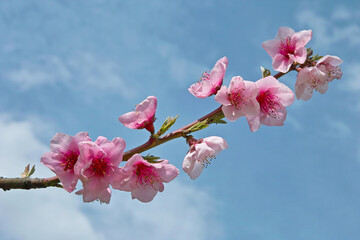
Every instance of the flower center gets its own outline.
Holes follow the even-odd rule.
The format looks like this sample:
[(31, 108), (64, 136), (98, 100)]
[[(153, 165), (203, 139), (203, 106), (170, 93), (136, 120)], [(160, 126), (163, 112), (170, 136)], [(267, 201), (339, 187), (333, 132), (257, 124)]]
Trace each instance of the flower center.
[(230, 102), (235, 108), (240, 109), (244, 101), (243, 96), (243, 91), (246, 89), (242, 88), (236, 88), (235, 90), (234, 88), (232, 92), (228, 94), (229, 100)]
[(101, 157), (97, 157), (92, 160), (92, 163), (89, 168), (93, 173), (96, 177), (103, 177), (106, 175), (110, 175), (110, 172), (114, 171), (114, 170), (111, 164), (107, 158)]
[(154, 188), (155, 188), (153, 184), (155, 183), (162, 182), (162, 180), (158, 173), (155, 171), (154, 171), (153, 167), (145, 165), (145, 164), (140, 162), (136, 164), (134, 169), (134, 173), (137, 177), (137, 184), (139, 184), (145, 187), (146, 186), (150, 185)]
[(292, 54), (292, 56), (295, 52), (295, 42), (290, 39), (292, 38), (288, 37), (286, 39), (282, 39), (281, 41), (280, 48), (280, 54), (284, 55), (285, 56), (289, 55), (287, 54)]
[(261, 112), (274, 118), (279, 118), (277, 110), (278, 108), (279, 110), (280, 106), (278, 102), (278, 98), (276, 95), (272, 94), (270, 90), (266, 90), (268, 91), (259, 92), (259, 93), (256, 99), (259, 103)]
[(67, 172), (73, 172), (74, 166), (76, 164), (79, 154), (78, 152), (68, 151), (70, 152), (64, 153), (60, 152), (61, 156), (61, 159), (63, 163), (61, 164), (64, 168), (64, 171)]
[(210, 80), (210, 74), (208, 72), (204, 72), (200, 78), (200, 81), (206, 81)]

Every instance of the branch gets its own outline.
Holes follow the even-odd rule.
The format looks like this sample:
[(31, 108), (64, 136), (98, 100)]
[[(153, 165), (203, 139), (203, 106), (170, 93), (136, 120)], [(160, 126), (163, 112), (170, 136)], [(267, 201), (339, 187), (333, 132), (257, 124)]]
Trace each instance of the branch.
[(60, 180), (55, 176), (55, 177), (40, 179), (42, 178), (6, 178), (0, 177), (0, 186), (4, 191), (12, 189), (23, 189), (27, 190), (37, 188), (58, 187), (62, 188), (63, 187), (59, 184)]
[(187, 129), (188, 129), (194, 125), (199, 122), (201, 122), (207, 119), (209, 120), (209, 123), (211, 123), (211, 119), (220, 114), (222, 114), (221, 105), (220, 107), (216, 109), (210, 113), (187, 125), (164, 136), (157, 139), (155, 138), (150, 137), (149, 141), (143, 144), (124, 153), (123, 160), (123, 161), (127, 161), (131, 156), (137, 153), (140, 153), (162, 144), (171, 140), (181, 137), (185, 137), (187, 133)]
[[(221, 106), (216, 109), (208, 114), (189, 124), (162, 137), (158, 138), (151, 136), (147, 142), (124, 153), (123, 157), (123, 161), (127, 161), (131, 156), (137, 153), (140, 153), (160, 145), (174, 139), (181, 137), (185, 137), (191, 132), (187, 130), (199, 122), (207, 120), (207, 124), (211, 124), (213, 119), (221, 114), (223, 115)], [(39, 178), (6, 178), (0, 177), (0, 186), (4, 191), (12, 189), (25, 189), (27, 190), (36, 188), (58, 187), (62, 188), (62, 186), (59, 179), (55, 176), (55, 177), (41, 179)], [(294, 64), (290, 67), (289, 71), (285, 73), (279, 72), (273, 76), (277, 79), (294, 70), (315, 64), (309, 58), (312, 54), (312, 51), (308, 53), (308, 59), (305, 63), (300, 65)]]

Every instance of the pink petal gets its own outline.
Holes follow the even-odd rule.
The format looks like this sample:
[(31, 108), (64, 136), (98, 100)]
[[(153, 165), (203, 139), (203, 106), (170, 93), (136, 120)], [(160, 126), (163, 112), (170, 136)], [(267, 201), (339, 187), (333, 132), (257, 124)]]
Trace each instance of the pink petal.
[(212, 136), (204, 139), (204, 141), (209, 147), (213, 149), (217, 152), (219, 152), (228, 148), (228, 144), (227, 143), (223, 138), (216, 136)]
[(305, 85), (304, 91), (302, 95), (301, 94), (300, 99), (304, 100), (302, 101), (306, 101), (308, 100), (312, 97), (313, 93), (313, 87), (312, 89), (309, 85)]
[(200, 176), (203, 170), (203, 165), (199, 161), (195, 161), (194, 164), (193, 168), (192, 168), (190, 173), (188, 173), (188, 174), (192, 180), (194, 180)]
[(167, 160), (163, 160), (163, 162), (154, 164), (152, 165), (158, 169), (158, 171), (157, 172), (164, 182), (168, 183), (178, 176), (179, 172), (179, 169), (178, 169), (174, 166), (170, 164), (169, 165)]
[(134, 189), (131, 193), (133, 199), (137, 199), (142, 202), (146, 203), (152, 201), (156, 195), (158, 191), (156, 190), (151, 186), (145, 186), (144, 188), (140, 188)]
[(78, 177), (73, 173), (70, 173), (72, 174), (62, 171), (64, 172), (59, 172), (57, 175), (62, 184), (64, 189), (69, 192), (71, 192), (75, 190), (78, 181)]
[(215, 101), (216, 101), (223, 105), (228, 106), (226, 105), (231, 105), (231, 104), (228, 98), (227, 91), (228, 91), (226, 86), (222, 86), (220, 90), (219, 90), (215, 96)]
[(194, 166), (195, 160), (196, 162), (195, 153), (197, 152), (193, 151), (195, 152), (188, 152), (184, 159), (182, 167), (185, 172), (189, 174), (192, 170)]
[(144, 113), (140, 112), (129, 112), (122, 115), (118, 118), (121, 123), (126, 127), (133, 129), (137, 129), (144, 126), (141, 126), (141, 123), (148, 120), (147, 116)]
[(272, 40), (268, 40), (262, 43), (262, 46), (271, 57), (272, 58), (274, 58), (277, 53), (278, 55), (281, 43), (281, 41), (280, 40), (270, 39)]
[(274, 70), (285, 73), (289, 71), (291, 64), (292, 66), (293, 61), (286, 56), (281, 55), (283, 54), (277, 54), (273, 59), (273, 66)]
[(261, 125), (259, 116), (246, 116), (251, 132), (254, 132), (258, 130)]
[(149, 120), (150, 119), (155, 115), (155, 114), (157, 106), (157, 98), (154, 96), (149, 96), (142, 102), (138, 105), (137, 104), (136, 111), (139, 112), (143, 112)]
[(201, 81), (203, 82), (198, 82), (190, 86), (190, 87), (188, 90), (190, 93), (196, 97), (201, 98), (205, 98), (211, 95), (212, 87), (210, 81)]
[(106, 189), (99, 195), (98, 199), (99, 199), (101, 203), (105, 203), (108, 204), (110, 203), (111, 195), (111, 190), (112, 189), (108, 188)]
[(228, 92), (232, 92), (236, 90), (236, 89), (240, 89), (245, 88), (245, 86), (243, 78), (240, 76), (236, 76), (232, 78), (230, 83), (229, 86)]
[(250, 100), (252, 101), (247, 101), (242, 107), (242, 112), (246, 115), (258, 115), (260, 111), (260, 106), (257, 100), (255, 99)]
[(228, 60), (226, 56), (217, 61), (213, 69), (211, 70), (210, 75), (210, 80), (213, 84), (218, 85), (220, 85), (217, 83), (221, 83), (225, 75), (225, 72), (227, 68), (228, 62)]
[(260, 116), (260, 122), (265, 125), (270, 126), (282, 126), (284, 125), (283, 121), (285, 121), (287, 113), (286, 108), (280, 104), (280, 109), (277, 109), (277, 117), (272, 117), (268, 115), (262, 114)]
[(326, 83), (317, 86), (317, 88), (316, 88), (319, 93), (324, 94), (327, 92), (328, 88), (328, 86), (329, 86), (327, 82), (324, 82)]
[(50, 148), (52, 152), (58, 152), (58, 150), (68, 149), (67, 148), (67, 147), (72, 140), (72, 136), (62, 133), (56, 133), (54, 137), (51, 139), (50, 144)]
[(234, 121), (245, 115), (245, 114), (234, 107), (235, 106), (229, 105), (231, 106), (222, 106), (222, 110), (227, 120), (232, 121)]
[(284, 84), (279, 82), (277, 92), (276, 90), (276, 95), (279, 99), (279, 102), (284, 106), (288, 106), (292, 104), (294, 102), (295, 98), (293, 91), (287, 86)]
[(293, 60), (293, 61), (301, 64), (305, 62), (307, 58), (307, 51), (305, 47), (300, 47), (302, 48), (297, 49), (295, 53), (295, 55), (289, 55), (290, 59)]
[(296, 48), (306, 47), (304, 46), (311, 40), (312, 36), (312, 30), (304, 30), (296, 33), (292, 36), (292, 40), (295, 40), (296, 44)]
[(262, 92), (272, 88), (278, 88), (279, 84), (279, 81), (275, 78), (272, 76), (268, 76), (260, 79), (255, 83), (259, 89), (260, 92)]
[(124, 171), (123, 168), (117, 168), (115, 171), (114, 175), (111, 179), (110, 183), (113, 188), (124, 191), (130, 191), (133, 189), (130, 185), (129, 182), (130, 184), (131, 173), (127, 172)]
[(294, 30), (288, 27), (280, 27), (276, 36), (275, 39), (278, 40), (287, 39), (285, 38), (290, 37), (295, 34)]
[(109, 141), (103, 141), (100, 145), (99, 143), (100, 148), (104, 151), (111, 160), (111, 162), (114, 166), (118, 166), (122, 160), (123, 156), (124, 149), (125, 149), (126, 145), (125, 141), (122, 138), (118, 137), (116, 138), (114, 138), (111, 142)]
[(85, 183), (83, 183), (84, 190), (83, 188), (83, 201), (86, 202), (91, 202), (98, 199), (102, 192), (108, 188), (108, 185), (104, 183), (98, 179), (92, 179)]
[(340, 59), (340, 58), (336, 56), (326, 55), (327, 56), (323, 56), (322, 58), (318, 60), (317, 65), (317, 66), (323, 64), (329, 64), (335, 67), (338, 66), (344, 62)]

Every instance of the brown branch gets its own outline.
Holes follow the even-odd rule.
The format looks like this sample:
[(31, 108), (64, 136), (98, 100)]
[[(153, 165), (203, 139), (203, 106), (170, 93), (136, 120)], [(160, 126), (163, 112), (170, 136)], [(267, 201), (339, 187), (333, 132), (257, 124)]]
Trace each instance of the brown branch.
[(42, 178), (6, 178), (0, 177), (0, 186), (4, 191), (12, 189), (23, 189), (27, 190), (37, 188), (58, 187), (63, 187), (59, 184), (60, 180), (55, 176), (55, 177), (40, 179)]
[[(123, 161), (127, 161), (131, 156), (137, 153), (140, 153), (160, 145), (174, 139), (181, 137), (186, 137), (190, 133), (188, 129), (198, 123), (208, 119), (207, 123), (210, 124), (213, 118), (214, 118), (220, 114), (222, 114), (221, 106), (216, 109), (208, 114), (189, 124), (164, 136), (159, 138), (154, 138), (152, 135), (147, 142), (124, 153), (123, 157)], [(60, 184), (60, 180), (55, 176), (54, 177), (41, 179), (39, 178), (6, 178), (0, 177), (0, 186), (4, 191), (12, 189), (25, 189), (27, 190), (36, 188), (59, 187), (63, 188)], [(314, 65), (314, 62), (308, 58), (312, 55), (312, 51), (308, 53), (308, 57), (307, 61), (303, 64), (299, 65), (295, 63), (290, 67), (289, 71), (285, 73), (279, 72), (273, 76), (277, 79), (292, 71), (297, 70), (297, 68), (301, 68)]]
[(174, 139), (176, 138), (183, 137), (187, 134), (187, 129), (188, 129), (197, 123), (203, 121), (209, 118), (211, 123), (211, 119), (218, 115), (222, 113), (221, 106), (220, 107), (216, 109), (210, 113), (187, 125), (164, 136), (157, 139), (150, 137), (149, 141), (143, 144), (124, 153), (123, 160), (124, 161), (126, 161), (134, 154), (143, 152), (157, 146)]

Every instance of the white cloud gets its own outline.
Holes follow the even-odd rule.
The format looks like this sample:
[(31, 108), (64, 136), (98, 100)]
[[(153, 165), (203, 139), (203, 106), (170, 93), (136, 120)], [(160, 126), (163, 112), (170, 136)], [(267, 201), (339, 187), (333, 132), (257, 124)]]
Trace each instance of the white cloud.
[(352, 46), (358, 46), (360, 43), (360, 27), (356, 22), (358, 18), (356, 17), (358, 14), (355, 10), (351, 10), (341, 6), (336, 7), (338, 8), (334, 8), (334, 12), (331, 18), (328, 16), (322, 16), (317, 12), (313, 10), (307, 10), (300, 12), (295, 16), (299, 24), (305, 27), (310, 27), (313, 31), (313, 41), (317, 48), (328, 50), (332, 44), (342, 41), (346, 41)]
[(212, 197), (204, 191), (198, 189), (193, 186), (187, 186), (179, 182), (175, 181), (165, 185), (165, 191), (158, 194), (152, 202), (145, 204), (136, 200), (132, 200), (129, 193), (121, 192), (114, 192), (110, 208), (104, 208), (101, 206), (88, 206), (93, 209), (95, 214), (103, 216), (103, 218), (92, 218), (93, 225), (97, 229), (107, 229), (106, 238), (120, 234), (123, 239), (153, 239), (164, 240), (168, 239), (177, 240), (189, 239), (200, 240), (221, 239), (223, 232), (219, 221), (216, 220), (218, 205)]
[[(193, 186), (188, 186), (176, 181), (165, 185), (164, 193), (159, 193), (151, 203), (144, 204), (136, 200), (132, 200), (129, 193), (114, 191), (110, 205), (106, 205), (97, 203), (83, 204), (81, 198), (73, 194), (69, 194), (61, 189), (50, 188), (39, 190), (13, 190), (1, 193), (0, 202), (0, 222), (0, 235), (10, 239), (88, 239), (111, 239), (118, 237), (125, 239), (194, 239), (198, 240), (219, 239), (223, 233), (220, 223), (216, 217), (219, 205), (210, 194)], [(49, 147), (40, 142), (36, 135), (32, 121), (14, 121), (11, 116), (2, 114), (0, 118), (0, 131), (2, 135), (0, 142), (0, 153), (1, 165), (0, 176), (17, 177), (27, 163), (37, 164), (36, 177), (46, 177), (53, 176), (52, 172), (38, 162), (40, 157)]]
[(62, 58), (55, 56), (42, 56), (31, 62), (22, 62), (21, 66), (17, 68), (8, 70), (7, 72), (3, 73), (5, 79), (7, 79), (19, 86), (21, 90), (27, 90), (34, 87), (58, 84), (63, 85), (71, 89), (86, 91), (101, 92), (119, 92), (124, 98), (130, 98), (136, 94), (136, 90), (130, 86), (120, 77), (121, 72), (118, 66), (113, 62), (107, 59), (99, 59), (91, 53), (84, 52)]

